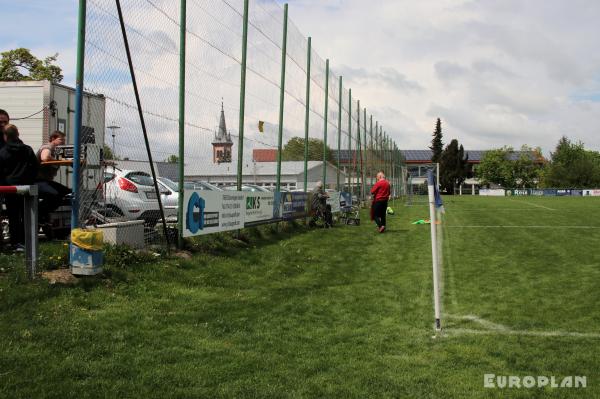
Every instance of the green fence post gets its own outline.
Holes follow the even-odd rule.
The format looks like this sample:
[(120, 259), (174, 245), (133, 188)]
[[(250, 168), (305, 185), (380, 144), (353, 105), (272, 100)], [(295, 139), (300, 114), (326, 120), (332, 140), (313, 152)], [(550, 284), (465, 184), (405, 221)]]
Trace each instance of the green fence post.
[(360, 120), (360, 116), (361, 112), (360, 107), (360, 100), (357, 100), (357, 157), (358, 155), (357, 162), (356, 178), (357, 186), (357, 197), (362, 200), (363, 187), (363, 183), (361, 179), (362, 175), (362, 145), (361, 141)]
[(186, 55), (186, 0), (181, 0), (180, 5), (180, 46), (179, 69), (179, 141), (179, 155), (178, 176), (179, 174), (178, 189), (179, 193), (178, 198), (178, 248), (182, 249), (184, 245), (183, 234), (184, 229), (183, 220), (184, 194), (184, 188), (185, 172), (184, 165), (185, 153), (184, 149), (185, 141), (185, 77), (186, 71), (185, 67)]
[(78, 8), (78, 31), (77, 50), (76, 73), (76, 89), (74, 131), (74, 152), (73, 157), (76, 162), (73, 163), (72, 190), (74, 194), (72, 202), (71, 221), (71, 229), (79, 228), (80, 181), (81, 173), (80, 162), (81, 156), (80, 151), (81, 147), (80, 142), (83, 111), (84, 70), (85, 54), (86, 13), (87, 9), (86, 0), (80, 0)]
[(322, 179), (324, 187), (327, 187), (327, 145), (328, 123), (328, 111), (329, 89), (329, 58), (326, 61), (326, 69), (325, 92), (325, 101), (324, 120), (324, 124), (323, 155), (323, 179)]
[(282, 146), (283, 134), (284, 114), (285, 92), (285, 78), (286, 72), (287, 50), (287, 41), (288, 19), (288, 6), (287, 2), (284, 6), (283, 34), (282, 45), (282, 60), (280, 86), (280, 97), (279, 118), (278, 141), (277, 163), (276, 186), (276, 191), (280, 191), (281, 179)]
[(311, 71), (311, 37), (308, 37), (307, 64), (306, 98), (305, 126), (304, 158), (304, 192), (307, 192), (307, 187), (308, 179), (307, 175), (308, 149), (309, 132), (310, 98), (310, 93)]
[(374, 154), (373, 151), (373, 117), (374, 116), (370, 115), (370, 130), (369, 128), (370, 143), (369, 148), (370, 146), (370, 157), (369, 157), (371, 162), (370, 167), (370, 184), (372, 187), (373, 183), (373, 174), (374, 176), (373, 159)]
[(240, 92), (240, 107), (239, 126), (238, 149), (237, 181), (237, 190), (241, 191), (243, 172), (243, 155), (244, 135), (245, 113), (245, 100), (246, 78), (247, 52), (248, 28), (249, 0), (244, 0), (243, 28), (242, 45), (241, 77)]
[(338, 116), (338, 144), (337, 149), (338, 147), (337, 156), (337, 185), (336, 190), (340, 192), (340, 169), (341, 135), (342, 113), (342, 107), (343, 79), (341, 75), (339, 78), (339, 93)]
[(363, 139), (364, 164), (362, 176), (363, 182), (363, 199), (366, 200), (367, 194), (367, 182), (366, 178), (368, 170), (368, 156), (367, 133), (367, 111), (365, 107), (363, 110), (363, 133), (364, 141)]
[(354, 158), (352, 154), (352, 130), (351, 132), (352, 124), (352, 111), (351, 113), (352, 105), (352, 91), (353, 90), (349, 89), (348, 114), (348, 131), (349, 143), (348, 147), (349, 151), (349, 159), (348, 188), (348, 192), (352, 193), (352, 162)]

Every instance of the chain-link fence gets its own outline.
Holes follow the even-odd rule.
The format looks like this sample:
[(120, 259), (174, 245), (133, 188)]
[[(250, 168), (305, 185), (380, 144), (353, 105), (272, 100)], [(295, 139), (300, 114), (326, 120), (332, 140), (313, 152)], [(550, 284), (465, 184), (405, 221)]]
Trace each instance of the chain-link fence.
[(378, 121), (335, 72), (335, 65), (317, 53), (310, 38), (306, 38), (287, 16), (287, 7), (270, 0), (253, 1), (235, 0), (88, 0), (79, 2), (86, 15), (80, 22), (84, 29), (83, 89), (86, 94), (80, 111), (83, 116), (80, 138), (83, 145), (78, 224), (84, 226), (125, 222), (144, 230), (145, 242), (163, 244), (176, 238), (177, 224), (183, 213), (180, 209), (182, 187), (196, 190), (247, 189), (241, 185), (283, 191), (308, 191), (321, 179), (327, 189), (351, 192), (357, 200), (366, 200), (377, 170), (384, 170), (394, 186), (401, 187), (401, 160), (398, 149)]

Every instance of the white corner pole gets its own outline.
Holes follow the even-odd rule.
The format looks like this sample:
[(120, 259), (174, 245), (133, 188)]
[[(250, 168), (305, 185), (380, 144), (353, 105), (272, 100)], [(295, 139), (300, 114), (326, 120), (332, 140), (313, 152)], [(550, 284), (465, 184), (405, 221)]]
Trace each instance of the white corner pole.
[(435, 182), (432, 170), (428, 170), (428, 193), (430, 217), (431, 242), (432, 256), (434, 303), (435, 325), (435, 329), (439, 332), (441, 329), (440, 302), (439, 279), (439, 269), (437, 249), (436, 218), (434, 187)]

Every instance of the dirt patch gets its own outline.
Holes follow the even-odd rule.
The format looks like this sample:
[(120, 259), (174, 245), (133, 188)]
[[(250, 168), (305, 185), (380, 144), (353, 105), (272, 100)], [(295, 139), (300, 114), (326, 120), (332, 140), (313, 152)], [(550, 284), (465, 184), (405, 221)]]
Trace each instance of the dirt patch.
[(41, 273), (41, 277), (48, 280), (50, 284), (59, 284), (72, 285), (77, 284), (79, 280), (72, 274), (69, 269), (56, 269), (58, 270), (47, 271)]

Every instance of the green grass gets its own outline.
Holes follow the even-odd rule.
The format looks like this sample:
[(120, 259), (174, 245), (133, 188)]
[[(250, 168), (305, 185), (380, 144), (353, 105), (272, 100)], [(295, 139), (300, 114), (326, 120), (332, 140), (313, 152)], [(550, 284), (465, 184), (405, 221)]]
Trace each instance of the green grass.
[[(409, 223), (427, 216), (427, 206), (406, 207), (397, 203), (386, 234), (378, 235), (363, 213), (363, 226), (307, 231), (302, 228), (289, 228), (277, 235), (263, 228), (246, 231), (241, 241), (225, 235), (197, 241), (193, 247), (199, 251), (192, 260), (162, 259), (153, 263), (141, 256), (131, 265), (124, 254), (112, 253), (104, 275), (69, 287), (40, 280), (30, 284), (17, 277), (18, 259), (0, 255), (0, 359), (0, 397), (20, 398), (45, 397), (150, 397), (324, 397), (359, 398), (600, 397), (600, 337), (526, 335), (522, 332), (600, 333), (600, 258), (597, 251), (600, 229), (556, 228), (560, 226), (600, 226), (597, 198), (447, 198), (443, 232), (444, 270), (444, 313), (445, 335), (433, 340), (430, 228)], [(587, 375), (588, 389), (483, 389), (483, 374), (505, 375)], [(461, 318), (470, 315), (505, 327), (504, 331), (492, 331), (489, 325)], [(520, 228), (462, 227), (458, 226), (554, 226), (550, 228)]]

